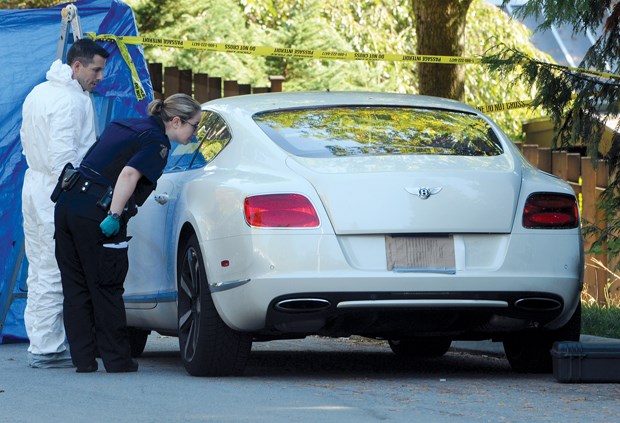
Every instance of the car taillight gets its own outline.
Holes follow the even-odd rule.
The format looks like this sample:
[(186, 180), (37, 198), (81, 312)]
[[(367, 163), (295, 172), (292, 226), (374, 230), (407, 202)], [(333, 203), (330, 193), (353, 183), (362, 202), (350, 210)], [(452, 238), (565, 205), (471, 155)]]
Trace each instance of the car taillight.
[(246, 222), (251, 226), (258, 227), (286, 227), (290, 228), (295, 227), (304, 228), (319, 227), (319, 220), (317, 214), (312, 204), (305, 196), (297, 194), (270, 194), (247, 197), (244, 203), (244, 209)]
[(550, 229), (563, 229), (576, 228), (579, 223), (579, 216), (578, 207), (575, 198), (571, 195), (551, 193), (537, 193), (529, 196), (526, 202), (523, 215), (523, 225), (525, 228)]

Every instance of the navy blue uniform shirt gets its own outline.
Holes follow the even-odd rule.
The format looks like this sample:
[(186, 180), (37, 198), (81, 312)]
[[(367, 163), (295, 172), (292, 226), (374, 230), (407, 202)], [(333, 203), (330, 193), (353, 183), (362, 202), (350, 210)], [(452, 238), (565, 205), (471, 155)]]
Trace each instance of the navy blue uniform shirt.
[(101, 185), (114, 187), (121, 171), (126, 165), (135, 168), (143, 175), (138, 182), (134, 195), (134, 199), (137, 205), (142, 205), (150, 193), (155, 189), (157, 181), (161, 175), (166, 164), (170, 145), (169, 139), (165, 133), (165, 126), (159, 117), (152, 116), (147, 119), (136, 118), (114, 121), (108, 125), (97, 142), (86, 155), (80, 166), (80, 172), (87, 178)]

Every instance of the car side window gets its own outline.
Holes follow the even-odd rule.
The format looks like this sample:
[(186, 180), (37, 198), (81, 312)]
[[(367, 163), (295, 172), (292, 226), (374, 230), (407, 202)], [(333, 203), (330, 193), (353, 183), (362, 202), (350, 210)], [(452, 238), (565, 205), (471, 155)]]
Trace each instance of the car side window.
[(199, 132), (197, 136), (200, 144), (198, 149), (199, 153), (196, 158), (196, 162), (202, 161), (206, 163), (210, 162), (227, 144), (230, 140), (231, 136), (228, 127), (223, 119), (216, 113), (209, 111), (205, 111), (201, 120)]
[(171, 150), (169, 154), (168, 162), (164, 170), (164, 173), (175, 172), (203, 167), (218, 154), (230, 139), (230, 134), (227, 126), (222, 118), (213, 112), (205, 111), (199, 124), (199, 128), (196, 136), (187, 145), (183, 145), (176, 143), (172, 143)]

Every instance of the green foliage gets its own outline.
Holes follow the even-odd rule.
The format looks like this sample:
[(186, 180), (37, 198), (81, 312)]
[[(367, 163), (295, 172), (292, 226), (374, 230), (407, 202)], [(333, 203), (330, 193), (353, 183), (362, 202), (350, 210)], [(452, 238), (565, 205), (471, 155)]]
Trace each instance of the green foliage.
[(0, 0), (0, 9), (24, 9), (45, 8), (53, 6), (59, 4), (64, 3), (57, 0)]
[[(181, 0), (174, 2), (163, 0), (136, 0), (128, 2), (133, 8), (141, 33), (156, 37), (164, 37), (177, 39), (206, 40), (214, 42), (224, 42), (234, 44), (259, 44), (264, 41), (259, 31), (250, 31), (246, 25), (246, 20), (240, 7), (229, 0)], [(200, 50), (191, 50), (156, 47), (145, 48), (148, 61), (161, 63), (167, 66), (177, 66), (182, 69), (191, 69), (194, 73), (202, 72), (227, 79), (266, 87), (268, 74), (264, 57), (238, 54), (217, 53)]]
[[(400, 0), (385, 0), (381, 2), (369, 0), (353, 2), (343, 2), (339, 0), (327, 0), (323, 2), (322, 12), (324, 19), (340, 33), (348, 42), (348, 51), (371, 53), (383, 53), (412, 54), (416, 52), (415, 30), (412, 11), (408, 2)], [(361, 85), (359, 89), (393, 92), (410, 93), (417, 92), (417, 81), (414, 73), (415, 65), (407, 62), (373, 61), (361, 61), (357, 63), (362, 70), (358, 78)]]
[[(466, 31), (466, 41), (465, 55), (469, 57), (479, 57), (483, 58), (499, 45), (503, 45), (517, 49), (532, 57), (542, 60), (552, 60), (548, 55), (536, 49), (529, 41), (530, 31), (522, 24), (514, 20), (494, 6), (485, 1), (475, 0), (469, 10)], [(492, 69), (485, 66), (469, 65), (466, 70), (466, 78), (465, 89), (466, 95), (465, 102), (477, 106), (505, 103), (515, 101), (529, 100), (533, 98), (534, 93), (526, 82), (522, 81), (518, 69), (507, 69), (502, 73), (498, 73), (496, 69)], [(492, 114), (492, 118), (516, 141), (521, 140), (522, 134), (521, 126), (522, 122), (543, 115), (539, 109), (531, 108), (521, 108)]]
[[(287, 77), (286, 91), (315, 90), (353, 90), (361, 88), (364, 77), (364, 70), (360, 62), (352, 61), (316, 60), (292, 58), (280, 58), (270, 62), (272, 72)], [(269, 28), (269, 33), (273, 35), (277, 46), (292, 48), (341, 51), (350, 49), (348, 42), (322, 17), (321, 4), (318, 0), (307, 0), (298, 5), (294, 13), (287, 17), (286, 22), (282, 28)]]
[[(558, 26), (565, 24), (573, 26), (573, 33), (584, 33), (588, 30), (596, 30), (605, 18), (611, 4), (611, 0), (606, 0), (595, 2), (591, 0), (536, 0), (525, 2), (516, 12), (516, 16), (523, 17), (534, 16), (537, 20), (542, 18), (542, 22), (539, 27), (540, 30), (548, 30), (554, 25)], [(504, 0), (505, 5), (510, 0)]]
[(591, 304), (582, 304), (582, 328), (581, 332), (585, 334), (604, 337), (620, 339), (620, 307), (614, 306), (601, 306), (595, 302)]
[[(590, 237), (594, 240), (590, 248), (589, 252), (595, 254), (602, 254), (606, 253), (613, 257), (617, 257), (620, 253), (620, 220), (618, 212), (620, 209), (620, 190), (618, 178), (615, 178), (601, 195), (598, 205), (598, 209), (601, 210), (607, 223), (606, 225), (595, 225), (595, 222), (584, 222), (583, 232), (586, 237)], [(620, 264), (616, 264), (614, 270), (620, 270)]]
[[(363, 0), (352, 2), (337, 0), (240, 0), (236, 3), (229, 0), (183, 0), (173, 3), (162, 0), (127, 0), (134, 9), (141, 33), (150, 36), (291, 48), (381, 53), (413, 54), (416, 50), (415, 24), (410, 2), (406, 0)], [(189, 69), (258, 86), (267, 85), (267, 75), (281, 75), (286, 76), (285, 91), (312, 90), (363, 90), (408, 93), (417, 93), (416, 64), (407, 62), (330, 60), (270, 57), (217, 53), (195, 50), (180, 50), (146, 47), (148, 61)], [(546, 57), (534, 49), (528, 39), (527, 29), (484, 0), (474, 0), (469, 10), (466, 31), (466, 55), (477, 57), (499, 42), (540, 58)], [(466, 65), (466, 102), (475, 106), (530, 99), (532, 94), (527, 86), (513, 75), (501, 79), (487, 68), (479, 65)], [(539, 110), (516, 109), (497, 113), (492, 116), (513, 139), (519, 140), (522, 120), (540, 116)]]

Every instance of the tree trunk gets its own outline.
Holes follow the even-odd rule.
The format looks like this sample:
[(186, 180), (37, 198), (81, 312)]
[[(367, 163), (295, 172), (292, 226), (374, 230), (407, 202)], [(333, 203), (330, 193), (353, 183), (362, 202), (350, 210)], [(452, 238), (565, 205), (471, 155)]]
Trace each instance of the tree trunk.
[[(472, 0), (412, 0), (414, 16), (416, 21), (417, 53), (421, 55), (462, 56), (464, 49), (464, 36), (467, 12)], [(464, 100), (464, 90), (465, 70), (463, 65), (455, 65), (418, 63), (419, 93), (460, 100)]]

